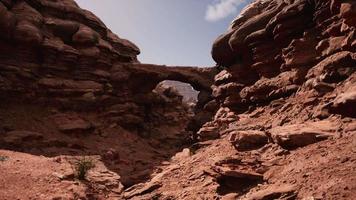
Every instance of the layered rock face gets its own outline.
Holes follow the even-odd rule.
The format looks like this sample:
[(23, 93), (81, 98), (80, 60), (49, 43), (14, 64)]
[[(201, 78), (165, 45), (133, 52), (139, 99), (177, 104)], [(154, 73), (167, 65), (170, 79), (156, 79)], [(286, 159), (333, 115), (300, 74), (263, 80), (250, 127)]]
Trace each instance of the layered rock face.
[(1, 63), (3, 67), (2, 74), (2, 91), (20, 92), (24, 93), (41, 92), (59, 96), (77, 97), (89, 91), (99, 95), (110, 89), (105, 84), (110, 78), (109, 70), (115, 63), (128, 63), (137, 62), (136, 56), (141, 52), (133, 43), (119, 38), (114, 34), (95, 16), (90, 12), (82, 10), (72, 1), (1, 1), (1, 26), (2, 30), (1, 39)]
[[(162, 87), (158, 84), (165, 80), (173, 80), (187, 83), (200, 93), (195, 112), (199, 113), (203, 111), (204, 105), (212, 99), (210, 95), (215, 69), (207, 68), (167, 66), (162, 65), (142, 64), (136, 59), (140, 51), (135, 44), (114, 34), (92, 13), (82, 9), (72, 0), (57, 1), (53, 0), (0, 0), (0, 148), (53, 157), (62, 155), (77, 156), (99, 155), (99, 163), (104, 163), (107, 169), (98, 169), (96, 180), (104, 185), (94, 183), (95, 197), (101, 199), (114, 195), (116, 200), (121, 194), (123, 185), (127, 187), (148, 179), (157, 164), (166, 160), (182, 148), (189, 139), (189, 132), (185, 130), (194, 113), (182, 101), (182, 96), (171, 88)], [(6, 194), (0, 193), (7, 198), (39, 198), (31, 194), (21, 197), (21, 194)], [(211, 118), (203, 120), (197, 119), (189, 125), (197, 129)], [(64, 190), (66, 197), (61, 198), (75, 198), (75, 191)], [(1, 180), (0, 190), (7, 191), (6, 180)], [(90, 193), (83, 192), (84, 198), (93, 198)], [(85, 189), (92, 190), (85, 185), (81, 185)], [(30, 176), (26, 181), (33, 182)], [(204, 112), (212, 116), (213, 112)], [(111, 182), (119, 183), (112, 186)], [(71, 175), (70, 181), (75, 181)]]
[[(221, 70), (216, 76), (212, 89), (213, 101), (219, 108), (212, 120), (204, 124), (196, 134), (199, 142), (177, 154), (172, 159), (171, 164), (154, 174), (152, 179), (147, 183), (133, 186), (124, 192), (128, 199), (237, 199), (245, 200), (304, 199), (355, 199), (356, 161), (355, 146), (356, 136), (355, 121), (356, 105), (355, 91), (356, 81), (356, 44), (355, 40), (356, 20), (356, 1), (347, 0), (256, 0), (244, 9), (240, 15), (234, 20), (228, 30), (215, 41), (212, 48), (212, 56)], [(204, 108), (209, 108), (210, 102)]]
[(330, 84), (338, 83), (350, 76), (353, 72), (355, 53), (355, 18), (354, 1), (317, 1), (297, 0), (295, 1), (256, 1), (242, 11), (241, 15), (235, 19), (229, 28), (228, 32), (216, 40), (213, 46), (212, 53), (213, 57), (218, 64), (227, 67), (215, 78), (215, 97), (227, 106), (244, 108), (248, 105), (266, 102), (286, 96), (297, 91), (304, 82), (314, 80)]
[[(254, 110), (258, 106), (267, 105), (275, 101), (282, 101), (280, 105), (285, 106), (286, 98), (294, 99), (292, 107), (300, 106), (300, 111), (293, 110), (284, 121), (293, 121), (293, 119), (301, 119), (324, 118), (335, 112), (344, 116), (355, 117), (355, 112), (353, 108), (355, 99), (353, 94), (356, 53), (355, 30), (355, 1), (326, 1), (320, 0), (310, 1), (306, 0), (284, 1), (256, 1), (244, 9), (240, 15), (232, 23), (227, 32), (219, 37), (214, 43), (212, 50), (212, 55), (216, 62), (224, 68), (215, 78), (213, 89), (213, 95), (225, 110), (238, 113)], [(286, 115), (285, 111), (277, 111), (277, 114)]]
[[(201, 151), (218, 146), (228, 152), (233, 159), (215, 154), (214, 160), (223, 159), (223, 164), (216, 162), (207, 167), (216, 179), (211, 181), (216, 184), (217, 192), (229, 199), (308, 199), (308, 196), (326, 199), (330, 198), (353, 199), (354, 195), (347, 192), (338, 197), (331, 197), (325, 189), (306, 185), (316, 180), (321, 180), (316, 184), (327, 184), (327, 179), (339, 179), (347, 168), (351, 176), (338, 182), (339, 186), (335, 185), (328, 187), (340, 194), (344, 184), (351, 188), (356, 187), (352, 182), (355, 178), (355, 170), (349, 167), (356, 161), (345, 164), (331, 164), (338, 152), (329, 152), (331, 157), (326, 158), (331, 165), (322, 166), (318, 157), (326, 157), (313, 149), (322, 147), (343, 148), (340, 142), (347, 146), (355, 144), (355, 128), (356, 100), (355, 96), (356, 60), (356, 1), (303, 0), (258, 0), (248, 5), (233, 22), (226, 32), (215, 41), (212, 48), (212, 56), (222, 70), (215, 77), (212, 94), (220, 106), (213, 120), (203, 125), (197, 134), (198, 140), (208, 142), (213, 141), (214, 147), (208, 147)], [(334, 170), (332, 175), (326, 177), (320, 169), (329, 170), (335, 165), (344, 166)], [(298, 168), (300, 173), (310, 173), (314, 176), (304, 175), (304, 182), (297, 174), (293, 173), (293, 168)], [(229, 142), (236, 151), (234, 152), (220, 143)], [(319, 162), (300, 161), (312, 156)], [(256, 161), (249, 164), (240, 159), (251, 159)], [(286, 164), (292, 160), (299, 160), (299, 164)], [(349, 149), (350, 154), (354, 157), (353, 149)], [(242, 182), (253, 185), (238, 185)], [(290, 173), (295, 175), (284, 178)]]
[[(137, 61), (139, 50), (133, 43), (116, 36), (96, 17), (89, 12), (81, 9), (71, 0), (60, 1), (50, 0), (0, 0), (0, 146), (5, 149), (0, 151), (0, 181), (0, 195), (8, 199), (192, 199), (242, 199), (247, 200), (292, 199), (355, 199), (356, 181), (356, 122), (355, 118), (356, 96), (356, 51), (355, 44), (356, 2), (348, 0), (257, 0), (247, 7), (233, 22), (226, 33), (220, 36), (213, 44), (212, 55), (219, 66), (215, 69), (142, 64)], [(197, 104), (193, 112), (181, 102), (183, 98), (173, 88), (158, 84), (165, 80), (174, 80), (188, 83), (199, 92)], [(89, 156), (97, 166), (90, 171), (86, 181), (77, 181), (71, 167), (77, 158)], [(185, 144), (191, 132), (194, 144)], [(12, 183), (22, 192), (13, 192)], [(25, 187), (34, 184), (31, 190)], [(7, 150), (21, 151), (25, 154)]]
[[(26, 1), (0, 1), (0, 25), (1, 29), (0, 38), (0, 64), (1, 68), (0, 77), (0, 90), (2, 98), (22, 99), (54, 105), (61, 108), (86, 110), (94, 108), (106, 109), (114, 105), (121, 104), (123, 108), (126, 103), (134, 103), (143, 111), (147, 105), (155, 101), (152, 91), (162, 80), (175, 80), (190, 83), (195, 89), (204, 93), (210, 93), (213, 76), (212, 69), (200, 69), (192, 67), (178, 68), (154, 65), (142, 65), (137, 60), (137, 56), (140, 52), (137, 46), (128, 40), (122, 39), (113, 33), (94, 15), (90, 11), (82, 10), (73, 0), (59, 1), (33, 0)], [(137, 116), (142, 120), (143, 116)]]

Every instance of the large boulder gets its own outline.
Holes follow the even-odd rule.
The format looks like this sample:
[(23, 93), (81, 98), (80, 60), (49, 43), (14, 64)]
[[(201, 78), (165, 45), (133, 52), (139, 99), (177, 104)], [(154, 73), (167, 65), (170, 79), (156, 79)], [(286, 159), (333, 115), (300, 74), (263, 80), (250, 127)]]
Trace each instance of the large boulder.
[(333, 122), (326, 120), (322, 121), (314, 122), (309, 122), (301, 124), (296, 124), (273, 127), (270, 131), (271, 136), (274, 142), (285, 148), (290, 149), (301, 147), (321, 141), (331, 137), (337, 136), (338, 126), (337, 122)]

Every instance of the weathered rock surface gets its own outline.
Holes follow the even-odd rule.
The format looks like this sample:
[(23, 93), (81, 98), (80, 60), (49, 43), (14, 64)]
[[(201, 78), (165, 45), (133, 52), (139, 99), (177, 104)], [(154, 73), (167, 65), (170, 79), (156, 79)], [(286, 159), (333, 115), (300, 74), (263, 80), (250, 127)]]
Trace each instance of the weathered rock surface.
[(268, 138), (266, 134), (262, 131), (234, 131), (230, 133), (229, 140), (232, 144), (236, 146), (236, 148), (241, 150), (248, 149), (250, 150), (255, 148), (258, 149), (258, 148), (263, 146), (268, 143)]
[(60, 131), (65, 132), (84, 132), (89, 130), (93, 128), (92, 124), (89, 122), (84, 120), (75, 114), (70, 114), (72, 115), (66, 114), (57, 114), (53, 116), (52, 117), (54, 121), (54, 122)]
[[(86, 177), (87, 183), (76, 180), (73, 168), (71, 163), (78, 159), (83, 158), (70, 156), (61, 156), (50, 158), (23, 153), (0, 150), (0, 155), (9, 158), (5, 161), (1, 161), (1, 167), (0, 194), (3, 199), (13, 199), (14, 197), (20, 199), (32, 198), (43, 199), (73, 199), (77, 198), (86, 199), (95, 198), (116, 199), (121, 198), (120, 194), (123, 189), (119, 175), (111, 171), (100, 161), (94, 156), (85, 158), (91, 160), (95, 163), (95, 167), (89, 171)], [(24, 189), (31, 185), (31, 190)], [(13, 190), (22, 192), (8, 192)], [(8, 184), (10, 181), (12, 184)]]
[[(327, 83), (334, 83), (343, 81), (355, 71), (355, 52), (353, 44), (355, 40), (355, 24), (346, 22), (354, 18), (352, 14), (342, 14), (346, 8), (348, 13), (355, 13), (353, 1), (339, 1), (333, 4), (329, 1), (316, 1), (298, 0), (296, 1), (256, 1), (244, 10), (234, 21), (228, 31), (217, 39), (213, 45), (212, 56), (218, 64), (224, 66), (225, 70), (215, 77), (214, 96), (226, 106), (238, 109), (244, 107), (246, 111), (249, 104), (266, 102), (283, 97), (289, 96), (297, 91), (305, 81), (309, 81), (312, 76), (317, 79)], [(245, 17), (251, 15), (255, 17)], [(239, 87), (231, 87), (234, 85)]]
[[(217, 63), (224, 68), (215, 77), (215, 82), (212, 88), (212, 95), (220, 105), (220, 111), (226, 109), (234, 112), (230, 120), (222, 125), (221, 120), (226, 118), (220, 112), (216, 113), (213, 121), (205, 123), (201, 131), (208, 130), (215, 130), (214, 134), (220, 136), (232, 130), (239, 131), (263, 131), (269, 134), (270, 140), (281, 144), (291, 138), (304, 135), (310, 139), (295, 139), (302, 142), (294, 146), (303, 146), (303, 142), (315, 142), (318, 134), (311, 134), (321, 131), (303, 130), (310, 125), (314, 124), (300, 125), (310, 120), (318, 120), (330, 117), (333, 114), (354, 118), (355, 112), (354, 96), (356, 57), (354, 45), (356, 28), (354, 23), (355, 3), (350, 1), (309, 1), (305, 0), (287, 1), (261, 1), (257, 0), (245, 8), (238, 17), (234, 20), (226, 33), (217, 38), (212, 47), (212, 56)], [(290, 132), (283, 136), (277, 136), (275, 130), (285, 126)], [(237, 143), (240, 134), (232, 134), (229, 138)], [(245, 112), (250, 113), (247, 115), (241, 114)], [(335, 124), (342, 126), (339, 121)], [(341, 130), (334, 130), (335, 133)]]
[[(26, 0), (16, 1), (0, 0), (0, 146), (4, 148), (39, 155), (51, 156), (68, 155), (76, 156), (99, 155), (108, 170), (95, 172), (89, 180), (91, 187), (82, 187), (78, 197), (72, 197), (69, 193), (57, 198), (108, 199), (113, 191), (113, 199), (121, 198), (123, 187), (128, 187), (148, 179), (155, 167), (180, 151), (190, 139), (190, 131), (198, 129), (206, 122), (211, 119), (215, 111), (211, 107), (205, 111), (205, 105), (212, 101), (211, 90), (216, 69), (212, 68), (184, 67), (147, 64), (142, 64), (136, 59), (140, 51), (135, 44), (112, 33), (99, 18), (89, 11), (83, 10), (72, 0), (57, 1), (49, 0)], [(199, 93), (195, 108), (190, 107), (183, 102), (183, 97), (170, 87), (162, 87), (159, 83), (166, 80), (182, 81), (189, 84)], [(187, 125), (195, 113), (200, 115), (192, 122), (191, 130)], [(18, 197), (10, 194), (6, 198), (12, 199)], [(57, 183), (62, 187), (67, 186), (62, 183)], [(119, 178), (118, 174), (126, 174)]]
[(281, 126), (273, 127), (270, 131), (271, 136), (275, 143), (287, 148), (293, 148), (302, 147), (319, 141), (324, 140), (330, 137), (337, 136), (336, 134), (339, 128), (339, 124), (328, 121), (321, 121), (317, 122), (308, 122), (301, 124), (297, 124)]
[[(152, 91), (161, 81), (170, 80), (185, 82), (192, 85), (197, 91), (207, 94), (209, 99), (202, 99), (197, 103), (201, 106), (196, 112), (200, 111), (209, 100), (215, 69), (210, 68), (184, 67), (171, 67), (162, 65), (140, 64), (136, 58), (140, 51), (136, 45), (127, 40), (120, 38), (109, 30), (97, 17), (90, 12), (82, 9), (72, 0), (62, 1), (34, 0), (24, 0), (20, 1), (0, 1), (0, 24), (2, 32), (0, 36), (0, 94), (2, 98), (6, 98), (10, 95), (19, 95), (19, 100), (23, 100), (54, 105), (54, 106), (73, 110), (106, 109), (116, 104), (135, 104), (141, 110), (146, 109), (147, 104), (155, 102)], [(131, 113), (123, 113), (124, 116), (140, 123), (148, 120), (143, 116), (130, 116)], [(125, 126), (124, 120), (121, 124)]]
[[(355, 45), (356, 17), (355, 2), (350, 0), (257, 0), (250, 4), (232, 23), (225, 34), (221, 35), (213, 44), (212, 55), (219, 68), (207, 68), (168, 66), (138, 63), (137, 57), (141, 50), (132, 43), (115, 35), (98, 18), (88, 11), (80, 9), (74, 1), (24, 0), (13, 1), (0, 0), (0, 144), (3, 148), (32, 154), (21, 154), (0, 150), (0, 195), (10, 199), (53, 197), (55, 199), (266, 199), (356, 199), (355, 140), (356, 126), (355, 116), (356, 58)], [(189, 83), (199, 94), (194, 109), (181, 103), (183, 98), (175, 89), (158, 84), (166, 79)], [(96, 167), (88, 175), (87, 182), (77, 182), (73, 180), (72, 163), (75, 158), (88, 155), (96, 161)], [(9, 183), (13, 183), (16, 193), (10, 193)], [(36, 156), (43, 155), (54, 159)]]
[[(217, 38), (212, 47), (212, 56), (218, 65), (220, 70), (215, 77), (212, 94), (219, 107), (212, 121), (206, 122), (196, 134), (202, 143), (200, 157), (213, 148), (220, 146), (216, 151), (221, 151), (222, 141), (229, 141), (236, 152), (249, 158), (254, 155), (258, 157), (245, 167), (241, 160), (231, 160), (223, 165), (223, 174), (229, 172), (237, 174), (254, 166), (254, 173), (261, 173), (265, 176), (262, 184), (255, 183), (248, 186), (249, 192), (235, 178), (227, 178), (223, 181), (215, 180), (219, 185), (216, 191), (222, 199), (304, 199), (329, 198), (330, 193), (325, 187), (332, 189), (338, 195), (346, 191), (339, 185), (348, 185), (350, 180), (356, 177), (354, 170), (348, 164), (334, 170), (331, 166), (339, 152), (329, 152), (330, 163), (322, 161), (327, 154), (313, 149), (320, 143), (326, 144), (325, 148), (335, 145), (341, 145), (338, 141), (344, 141), (348, 147), (352, 146), (354, 138), (355, 110), (355, 77), (356, 61), (355, 34), (356, 28), (355, 19), (356, 13), (354, 1), (295, 0), (291, 1), (267, 0), (256, 0), (244, 9), (232, 23), (226, 32)], [(293, 164), (307, 171), (311, 165), (324, 165), (323, 170), (333, 171), (333, 175), (327, 176), (316, 168), (313, 175), (306, 172), (302, 176), (305, 182), (282, 178), (293, 170)], [(331, 176), (335, 184), (312, 189), (303, 183), (313, 184), (314, 180), (328, 180)], [(336, 181), (345, 171), (352, 170), (351, 177), (348, 181)], [(288, 156), (302, 156), (288, 167)], [(340, 199), (353, 199), (356, 195), (346, 192)], [(302, 159), (309, 160), (311, 156), (317, 159), (317, 162), (302, 161)], [(283, 182), (276, 179), (272, 181), (271, 176), (280, 177)], [(216, 156), (220, 153), (211, 153), (207, 156)], [(279, 166), (276, 171), (270, 169)], [(355, 183), (349, 186), (355, 188)], [(279, 169), (287, 170), (282, 173)]]

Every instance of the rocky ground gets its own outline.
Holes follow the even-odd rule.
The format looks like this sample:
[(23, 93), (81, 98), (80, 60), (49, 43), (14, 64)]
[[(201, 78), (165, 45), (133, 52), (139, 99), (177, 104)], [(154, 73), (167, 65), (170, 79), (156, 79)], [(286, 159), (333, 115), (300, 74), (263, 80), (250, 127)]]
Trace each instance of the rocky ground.
[[(356, 3), (350, 0), (257, 0), (243, 10), (227, 30), (213, 44), (212, 55), (218, 66), (213, 68), (205, 68), (156, 65), (139, 63), (136, 56), (141, 52), (134, 44), (113, 34), (94, 14), (79, 8), (74, 1), (30, 0), (0, 0), (0, 134), (0, 199), (210, 199), (279, 200), (356, 199), (356, 58), (355, 51)], [(160, 83), (166, 80), (188, 83), (198, 92), (195, 104), (188, 105), (177, 89)], [(89, 163), (86, 176), (80, 179), (78, 164)]]

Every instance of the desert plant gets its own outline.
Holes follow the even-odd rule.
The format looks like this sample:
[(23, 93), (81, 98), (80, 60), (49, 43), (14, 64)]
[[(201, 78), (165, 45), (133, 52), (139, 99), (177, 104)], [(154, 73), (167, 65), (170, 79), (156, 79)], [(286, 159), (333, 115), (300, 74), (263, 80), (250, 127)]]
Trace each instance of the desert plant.
[(4, 162), (5, 161), (9, 159), (7, 158), (9, 157), (0, 155), (0, 162)]
[(88, 158), (84, 157), (75, 161), (74, 165), (75, 175), (79, 180), (85, 180), (88, 172), (91, 169), (95, 167), (94, 161)]

